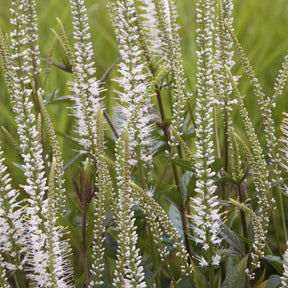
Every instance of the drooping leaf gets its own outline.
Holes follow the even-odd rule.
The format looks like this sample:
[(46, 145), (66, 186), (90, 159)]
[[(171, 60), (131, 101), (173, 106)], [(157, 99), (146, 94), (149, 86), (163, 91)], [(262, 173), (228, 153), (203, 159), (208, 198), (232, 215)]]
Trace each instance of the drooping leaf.
[(169, 210), (169, 216), (172, 222), (177, 229), (182, 239), (184, 239), (184, 235), (182, 222), (181, 217), (179, 210), (175, 205), (171, 204)]
[(268, 255), (266, 255), (262, 258), (268, 261), (281, 275), (283, 272), (283, 265), (288, 265), (288, 263), (283, 260), (278, 256)]
[(222, 225), (222, 229), (220, 230), (220, 234), (226, 242), (230, 245), (237, 251), (243, 255), (245, 255), (242, 244), (239, 238), (238, 237), (227, 225), (223, 224)]
[(190, 161), (179, 159), (176, 158), (171, 160), (173, 164), (174, 164), (186, 170), (190, 171), (194, 171), (194, 168), (192, 166)]
[(245, 286), (245, 282), (246, 274), (245, 270), (247, 266), (247, 262), (248, 256), (245, 256), (237, 265), (231, 268), (231, 270), (227, 270), (227, 272), (226, 277), (222, 285), (222, 288), (244, 288)]
[[(268, 280), (266, 285), (265, 288), (280, 288), (281, 286), (281, 279), (279, 275), (273, 274), (275, 275), (271, 275)], [(265, 287), (260, 287), (263, 288)]]
[(188, 191), (190, 187), (190, 182), (192, 178), (194, 175), (194, 173), (190, 171), (186, 171), (181, 178), (180, 183), (181, 192), (183, 201), (185, 201), (187, 199)]
[(196, 287), (197, 288), (208, 288), (208, 286), (207, 282), (205, 278), (199, 269), (198, 269), (194, 263), (195, 262), (192, 262), (193, 272), (193, 279), (195, 283)]

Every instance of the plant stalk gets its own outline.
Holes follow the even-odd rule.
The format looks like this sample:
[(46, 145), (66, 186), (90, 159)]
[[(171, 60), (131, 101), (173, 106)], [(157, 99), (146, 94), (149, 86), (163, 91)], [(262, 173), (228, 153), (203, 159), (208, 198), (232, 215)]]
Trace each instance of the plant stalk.
[[(184, 243), (189, 257), (188, 261), (190, 262), (190, 258), (192, 255), (189, 242), (188, 236), (188, 232), (186, 219), (186, 215), (185, 211), (186, 211), (184, 200), (182, 198), (182, 193), (181, 195), (179, 176), (178, 171), (176, 166), (172, 162), (172, 167), (174, 178), (175, 184), (182, 201), (180, 202), (182, 203), (181, 207), (178, 207), (181, 216), (181, 220), (184, 233)], [(165, 135), (168, 146), (169, 151), (169, 155), (172, 155), (172, 149), (169, 143), (171, 139), (169, 131), (169, 127), (165, 122), (166, 119), (160, 92), (159, 88), (157, 86), (155, 87), (157, 98), (158, 104), (162, 121), (162, 124), (164, 121), (164, 125), (160, 125)]]
[(85, 201), (84, 200), (81, 206), (82, 206), (82, 256), (83, 262), (84, 276), (85, 282), (84, 287), (87, 288), (88, 288), (89, 282), (89, 276), (88, 259), (87, 255), (86, 238), (86, 225), (87, 209)]

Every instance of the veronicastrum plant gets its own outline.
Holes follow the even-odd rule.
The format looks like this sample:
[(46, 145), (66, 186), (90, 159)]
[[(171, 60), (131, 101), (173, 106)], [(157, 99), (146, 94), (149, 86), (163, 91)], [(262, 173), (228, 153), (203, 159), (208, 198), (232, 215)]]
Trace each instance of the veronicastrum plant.
[[(107, 6), (115, 32), (120, 56), (99, 81), (95, 76), (96, 69), (85, 0), (67, 0), (71, 7), (73, 31), (71, 38), (59, 18), (57, 28), (51, 30), (55, 38), (42, 66), (39, 49), (36, 0), (16, 0), (11, 2), (10, 14), (10, 34), (0, 33), (0, 56), (15, 121), (15, 131), (9, 131), (2, 126), (3, 140), (10, 143), (18, 159), (13, 168), (0, 145), (0, 287), (195, 287), (199, 288), (212, 287), (288, 287), (288, 244), (285, 209), (288, 193), (286, 178), (288, 168), (288, 115), (284, 115), (281, 139), (279, 129), (274, 123), (273, 110), (282, 94), (287, 81), (288, 67), (288, 55), (284, 59), (276, 80), (273, 95), (266, 95), (243, 49), (233, 30), (233, 0), (196, 0), (196, 57), (197, 75), (188, 79), (196, 87), (190, 91), (186, 86), (187, 79), (182, 61), (177, 10), (174, 0), (111, 0)], [(73, 159), (64, 159), (59, 139), (68, 135), (57, 135), (49, 111), (52, 104), (69, 103), (70, 114), (74, 122), (73, 131), (69, 131)], [(53, 66), (71, 74), (69, 85), (71, 95), (58, 97), (56, 92), (50, 95), (45, 87)], [(240, 95), (241, 79), (232, 73), (236, 59), (242, 64), (254, 95)], [(253, 123), (245, 101), (247, 97), (257, 97), (262, 123)], [(62, 49), (63, 63), (53, 62), (53, 55), (57, 42)], [(114, 83), (111, 91), (103, 88), (104, 81)], [(116, 78), (109, 79), (109, 73), (117, 65)], [(107, 103), (110, 98), (116, 99), (112, 110)], [(219, 139), (218, 132), (223, 129), (223, 139)], [(235, 117), (242, 120), (242, 125), (235, 121)], [(12, 177), (21, 173), (20, 180)]]

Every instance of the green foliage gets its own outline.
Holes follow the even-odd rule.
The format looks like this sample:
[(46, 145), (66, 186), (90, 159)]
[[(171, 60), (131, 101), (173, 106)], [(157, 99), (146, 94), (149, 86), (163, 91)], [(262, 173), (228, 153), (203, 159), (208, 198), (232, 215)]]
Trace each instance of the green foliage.
[[(155, 37), (147, 25), (142, 1), (116, 0), (107, 4), (105, 0), (67, 1), (38, 1), (36, 9), (39, 40), (33, 37), (33, 0), (0, 1), (0, 58), (2, 66), (0, 81), (1, 101), (0, 105), (1, 145), (0, 164), (0, 287), (104, 287), (269, 288), (283, 287), (288, 283), (287, 220), (287, 127), (282, 126), (283, 137), (279, 145), (281, 112), (288, 111), (287, 92), (288, 56), (284, 57), (287, 52), (287, 4), (285, 0), (265, 1), (235, 0), (233, 15), (229, 0), (177, 1), (177, 10), (173, 0), (153, 0), (157, 32)], [(16, 17), (8, 15), (10, 4), (17, 10)], [(157, 53), (153, 48), (154, 36), (160, 43)], [(37, 267), (48, 262), (44, 273)], [(39, 43), (40, 55), (34, 51)], [(10, 26), (17, 27), (13, 36)], [(24, 20), (16, 18), (18, 12)], [(14, 21), (8, 25), (10, 16)], [(40, 61), (39, 70), (36, 58)]]

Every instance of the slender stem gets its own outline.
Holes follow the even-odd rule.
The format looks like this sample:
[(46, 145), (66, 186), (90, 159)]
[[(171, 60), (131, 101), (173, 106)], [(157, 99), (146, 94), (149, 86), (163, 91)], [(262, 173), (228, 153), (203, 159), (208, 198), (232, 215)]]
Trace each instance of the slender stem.
[[(182, 194), (181, 194), (179, 177), (177, 167), (172, 162), (172, 168), (175, 182), (177, 190), (181, 198), (182, 202), (182, 206), (178, 208), (181, 216), (181, 220), (184, 233), (184, 241), (187, 252), (189, 256), (192, 256), (190, 245), (188, 237), (188, 232), (186, 219), (186, 215), (185, 210), (186, 212), (185, 204), (182, 198)], [(156, 94), (162, 122), (165, 125), (161, 125), (161, 127), (165, 135), (168, 146), (169, 151), (169, 155), (172, 155), (172, 148), (169, 143), (171, 139), (169, 131), (169, 126), (165, 123), (166, 119), (160, 91), (158, 87), (156, 85), (155, 90), (156, 88)]]
[(279, 252), (277, 253), (281, 253), (281, 248), (279, 238), (279, 234), (277, 226), (277, 222), (276, 220), (274, 211), (273, 206), (272, 207), (270, 203), (270, 208), (272, 221), (274, 229), (275, 237), (276, 238), (277, 248)]
[(174, 288), (177, 288), (177, 286), (178, 288), (177, 283), (172, 272), (171, 268), (169, 264), (167, 264), (167, 266), (169, 273), (171, 277), (171, 279), (174, 285)]
[[(287, 243), (287, 230), (285, 220), (285, 214), (283, 204), (283, 197), (281, 189), (279, 187), (278, 185), (276, 193), (279, 194), (279, 198), (280, 198), (279, 200), (281, 216), (282, 220), (282, 226), (284, 235), (285, 243)], [(280, 250), (279, 253), (281, 252)]]
[[(218, 158), (221, 158), (221, 154), (219, 141), (218, 128), (217, 122), (216, 107), (214, 103), (213, 104), (213, 117), (215, 133), (215, 140), (217, 155)], [(224, 200), (226, 199), (225, 197)], [(227, 171), (226, 169), (225, 171)]]
[[(248, 238), (248, 232), (247, 225), (246, 216), (243, 210), (240, 209), (240, 213), (242, 225), (243, 235), (247, 240)], [(244, 198), (245, 192), (245, 187), (244, 183), (240, 183), (239, 185), (238, 183), (236, 187), (235, 187), (239, 195), (239, 199), (242, 204), (245, 200)], [(248, 254), (250, 249), (249, 250), (249, 245), (246, 241), (245, 244), (245, 253)]]
[[(188, 232), (186, 219), (186, 215), (185, 210), (186, 212), (185, 204), (182, 198), (182, 194), (181, 194), (179, 177), (177, 167), (172, 162), (172, 168), (175, 182), (177, 190), (181, 198), (182, 202), (182, 206), (178, 208), (181, 216), (181, 220), (184, 233), (184, 241), (185, 245), (188, 255), (192, 256), (190, 245), (188, 237)], [(161, 127), (165, 135), (168, 146), (169, 151), (169, 155), (173, 156), (172, 155), (172, 149), (170, 145), (169, 144), (171, 139), (169, 131), (169, 126), (165, 123), (166, 119), (162, 101), (161, 96), (160, 90), (156, 85), (155, 89), (161, 117), (163, 125), (161, 125)], [(190, 257), (189, 257), (188, 261), (190, 262)]]
[[(150, 240), (152, 249), (153, 267), (153, 271), (157, 271), (159, 264), (158, 258), (157, 251), (153, 236), (152, 231), (150, 228), (150, 225), (148, 224), (149, 229), (150, 233)], [(160, 273), (158, 272), (155, 278), (155, 280), (156, 288), (161, 288)]]
[[(210, 286), (210, 288), (214, 288), (215, 286), (214, 275), (215, 277), (214, 272), (214, 268), (212, 264), (212, 256), (214, 253), (213, 249), (214, 250), (212, 245), (209, 245), (208, 253), (209, 269)], [(210, 240), (210, 234), (208, 231), (206, 238), (207, 236), (208, 241), (207, 241), (209, 244)]]
[(88, 260), (87, 254), (86, 239), (86, 212), (87, 212), (86, 208), (86, 203), (87, 202), (83, 201), (82, 206), (82, 252), (83, 264), (84, 272), (85, 284), (85, 288), (88, 288), (89, 282), (89, 277)]
[(119, 136), (119, 135), (114, 125), (113, 124), (113, 123), (108, 114), (106, 110), (103, 110), (103, 114), (112, 130), (116, 137), (117, 139)]

